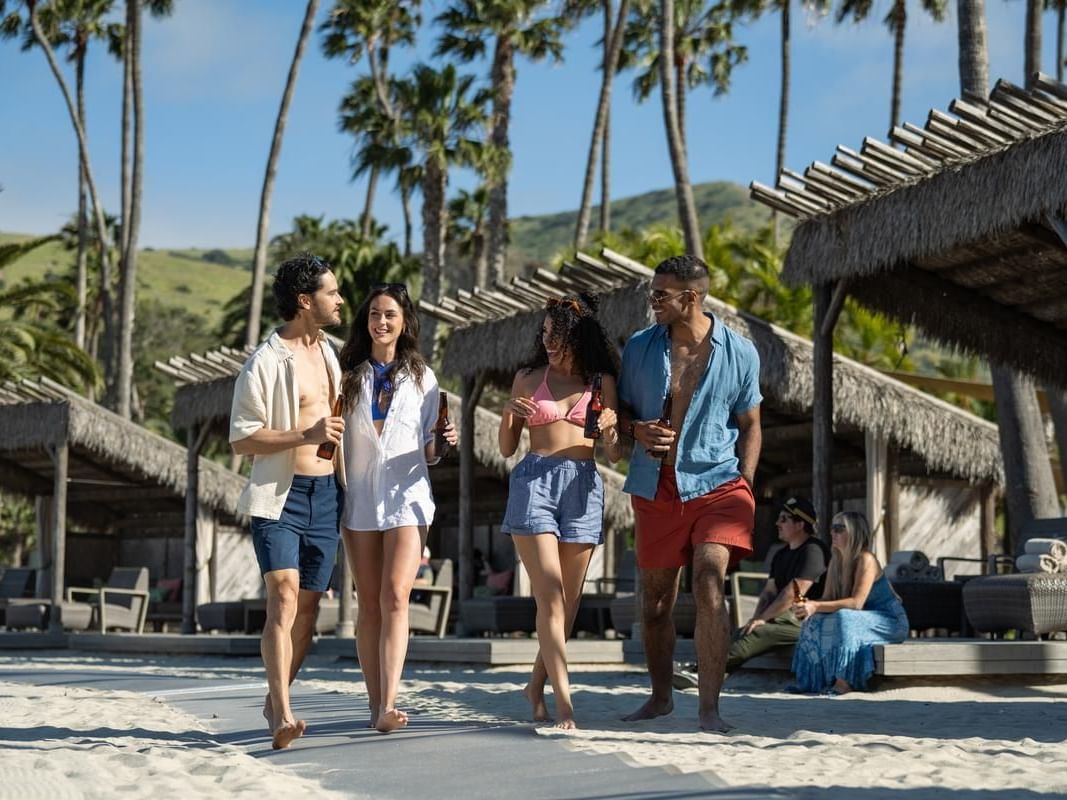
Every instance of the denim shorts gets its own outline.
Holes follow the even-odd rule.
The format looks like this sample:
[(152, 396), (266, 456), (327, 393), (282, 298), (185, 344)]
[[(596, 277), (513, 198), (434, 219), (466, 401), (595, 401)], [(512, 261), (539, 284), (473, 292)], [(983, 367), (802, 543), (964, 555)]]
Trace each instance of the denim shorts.
[(295, 475), (280, 517), (276, 520), (252, 516), (251, 521), (252, 539), (261, 573), (285, 569), (299, 569), (299, 587), (304, 590), (322, 592), (328, 588), (335, 562), (339, 539), (339, 523), (344, 500), (344, 492), (332, 474), (321, 476)]
[(603, 517), (604, 495), (603, 483), (593, 460), (580, 460), (529, 453), (510, 474), (507, 509), (500, 531), (510, 535), (525, 535), (553, 533), (564, 543), (599, 544), (603, 542)]

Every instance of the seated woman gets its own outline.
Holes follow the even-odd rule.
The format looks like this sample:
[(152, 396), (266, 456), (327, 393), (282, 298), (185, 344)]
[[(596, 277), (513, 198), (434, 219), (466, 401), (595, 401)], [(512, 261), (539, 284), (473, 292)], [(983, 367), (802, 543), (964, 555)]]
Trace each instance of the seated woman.
[(873, 644), (902, 642), (908, 636), (909, 624), (903, 606), (883, 572), (872, 550), (872, 532), (863, 514), (847, 511), (835, 515), (831, 525), (832, 552), (823, 599), (798, 602), (792, 608), (797, 617), (804, 621), (792, 664), (797, 688), (804, 692), (825, 692), (838, 695), (854, 690), (865, 690), (874, 671)]

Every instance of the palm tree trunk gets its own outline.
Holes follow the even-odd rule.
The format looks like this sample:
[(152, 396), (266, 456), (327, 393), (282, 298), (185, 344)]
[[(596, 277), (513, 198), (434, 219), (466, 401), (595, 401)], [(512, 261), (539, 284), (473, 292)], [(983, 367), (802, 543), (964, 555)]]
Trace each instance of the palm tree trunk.
[(1065, 486), (1067, 486), (1067, 392), (1058, 387), (1046, 385), (1045, 392), (1049, 402), (1050, 415), (1053, 421), (1061, 472)]
[[(610, 190), (611, 168), (611, 94), (609, 89), (608, 105), (606, 110), (600, 145), (601, 173), (601, 191), (599, 221), (599, 228), (602, 233), (610, 231), (611, 215), (611, 195)], [(605, 24), (605, 44), (604, 61), (607, 62), (610, 53), (609, 40), (609, 33), (613, 30), (611, 0), (604, 0)], [(618, 17), (620, 33), (627, 14), (628, 0), (621, 0)], [(614, 75), (607, 78), (613, 83)]]
[[(448, 177), (446, 168), (442, 168), (431, 159), (427, 159), (424, 168), (422, 187), (423, 258), (421, 299), (434, 303), (440, 299), (443, 290), (442, 281), (445, 257), (447, 222), (447, 208), (445, 200)], [(436, 341), (437, 324), (434, 318), (426, 314), (421, 321), (420, 346), (422, 353), (428, 360), (432, 360)]]
[(985, 103), (988, 99), (988, 55), (985, 10), (984, 0), (957, 0), (958, 33), (961, 92), (964, 98), (973, 102)]
[(53, 50), (40, 26), (36, 4), (29, 7), (31, 28), (35, 41), (45, 55), (50, 68), (63, 96), (79, 145), (79, 157), (84, 168), (84, 174), (92, 206), (98, 242), (101, 279), (100, 298), (102, 315), (104, 319), (104, 334), (105, 342), (111, 340), (113, 333), (112, 307), (110, 289), (111, 269), (107, 230), (103, 212), (93, 173), (84, 129), (82, 125), (69, 89), (60, 69)]
[(119, 250), (120, 263), (125, 256), (128, 238), (127, 234), (132, 193), (130, 161), (132, 106), (132, 78), (131, 55), (126, 42), (123, 48), (123, 77), (121, 131), (120, 164), (121, 203), (120, 214), (121, 224)]
[[(788, 125), (788, 115), (791, 80), (791, 37), (790, 33), (791, 15), (790, 0), (781, 0), (780, 14), (781, 30), (780, 53), (781, 68), (780, 81), (780, 96), (775, 176), (780, 175), (785, 163)], [(779, 221), (777, 212), (772, 212), (772, 230), (773, 240), (777, 245), (779, 233)]]
[[(79, 348), (86, 349), (87, 262), (87, 232), (88, 222), (84, 163), (79, 154), (78, 163), (78, 199), (76, 279), (77, 307), (75, 321), (75, 343)], [(85, 62), (86, 52), (84, 44), (80, 44), (76, 59), (76, 92), (77, 112), (80, 124), (85, 127), (86, 115), (84, 89)]]
[(483, 223), (480, 219), (472, 234), (473, 244), (472, 252), (475, 275), (475, 286), (484, 289), (488, 287), (490, 278), (489, 273), (486, 239)]
[(253, 265), (252, 290), (246, 334), (246, 346), (256, 346), (259, 341), (261, 324), (263, 291), (265, 279), (270, 209), (273, 189), (289, 107), (293, 96), (301, 62), (312, 28), (318, 5), (318, 0), (308, 0), (303, 23), (289, 71), (285, 88), (277, 117), (266, 169), (260, 201)]
[(687, 252), (703, 259), (702, 245), (691, 184), (689, 180), (686, 153), (678, 123), (673, 71), (674, 55), (674, 0), (661, 0), (660, 13), (660, 84), (665, 126), (674, 178), (679, 217), (684, 235)]
[(127, 0), (127, 33), (125, 49), (132, 86), (133, 120), (133, 152), (130, 191), (129, 217), (123, 220), (124, 247), (121, 261), (120, 290), (120, 308), (115, 406), (118, 414), (125, 419), (131, 419), (131, 402), (133, 395), (133, 334), (136, 299), (137, 245), (141, 214), (143, 178), (144, 121), (143, 86), (141, 66), (141, 0)]
[(675, 78), (674, 87), (677, 111), (677, 126), (686, 161), (688, 160), (687, 126), (687, 95), (686, 62), (675, 54)]
[(893, 9), (894, 21), (894, 54), (890, 125), (890, 131), (899, 124), (902, 94), (903, 64), (907, 14), (906, 4), (905, 0), (895, 0)]
[(491, 120), (490, 143), (505, 164), (498, 174), (491, 175), (487, 181), (489, 221), (488, 242), (488, 257), (491, 274), (495, 282), (504, 282), (508, 231), (507, 191), (508, 187), (507, 173), (510, 165), (506, 163), (510, 157), (508, 129), (515, 77), (513, 46), (507, 36), (497, 36), (491, 75), (493, 94), (493, 108)]
[(1027, 0), (1024, 45), (1024, 79), (1027, 86), (1031, 85), (1033, 79), (1041, 68), (1042, 22), (1042, 15), (1044, 7), (1044, 0)]
[(372, 219), (372, 206), (380, 169), (377, 165), (373, 165), (370, 170), (365, 198), (364, 207), (360, 219), (360, 225), (361, 235), (364, 240), (369, 239), (371, 235)]
[[(991, 373), (997, 407), (998, 428), (1005, 468), (1007, 505), (1009, 514), (1010, 541), (1014, 542), (1013, 550), (1020, 545), (1020, 531), (1031, 519), (1059, 514), (1041, 419), (1033, 384), (1007, 368), (992, 366)], [(988, 95), (988, 57), (984, 0), (957, 0), (961, 94), (971, 101), (986, 102)]]
[[(611, 0), (605, 0), (605, 45), (601, 86), (587, 160), (575, 236), (575, 248), (580, 249), (585, 245), (590, 224), (593, 188), (598, 156), (606, 145), (606, 134), (611, 101), (611, 90), (622, 45), (624, 24), (628, 10), (629, 0), (621, 0), (616, 25), (612, 28)], [(606, 231), (605, 212), (607, 177), (602, 171), (601, 229)], [(607, 162), (603, 161), (603, 170), (607, 170)]]
[(412, 193), (411, 189), (401, 187), (401, 195), (402, 207), (404, 222), (404, 239), (403, 254), (404, 258), (410, 258), (412, 254), (412, 246), (413, 230), (411, 204), (411, 197)]
[(1056, 46), (1057, 60), (1056, 73), (1057, 81), (1062, 83), (1064, 78), (1064, 62), (1065, 16), (1067, 16), (1067, 1), (1063, 0), (1059, 0), (1057, 8), (1057, 42)]

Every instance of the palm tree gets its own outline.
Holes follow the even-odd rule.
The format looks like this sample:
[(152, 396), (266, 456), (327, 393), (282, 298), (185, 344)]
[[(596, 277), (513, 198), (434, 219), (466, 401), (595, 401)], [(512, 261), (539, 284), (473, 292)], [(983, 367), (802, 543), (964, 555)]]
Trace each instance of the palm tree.
[(308, 0), (303, 21), (277, 116), (261, 194), (252, 272), (252, 285), (245, 342), (249, 347), (258, 344), (261, 326), (263, 288), (265, 283), (266, 259), (270, 208), (274, 183), (289, 107), (293, 96), (301, 62), (312, 28), (319, 0)]
[(710, 85), (718, 96), (729, 90), (732, 70), (747, 59), (747, 49), (733, 41), (733, 24), (737, 15), (729, 5), (717, 4), (708, 9), (703, 0), (679, 0), (658, 5), (652, 0), (639, 0), (635, 4), (626, 29), (620, 69), (635, 68), (639, 70), (633, 84), (634, 94), (639, 101), (646, 101), (657, 87), (661, 88), (661, 97), (679, 209), (679, 216), (689, 252), (699, 254), (703, 248), (688, 175), (686, 132), (686, 95), (689, 90)]
[(488, 190), (484, 184), (477, 187), (474, 191), (462, 190), (448, 204), (449, 223), (448, 239), (455, 247), (459, 254), (469, 259), (473, 269), (473, 285), (484, 289), (488, 283), (488, 269), (486, 224), (488, 215)]
[[(890, 130), (899, 124), (903, 76), (903, 62), (907, 16), (906, 0), (892, 0), (892, 5), (884, 21), (894, 38), (893, 73), (891, 99)], [(836, 13), (836, 20), (839, 24), (849, 17), (855, 22), (860, 22), (868, 17), (873, 7), (873, 0), (843, 0)], [(921, 8), (929, 14), (931, 18), (938, 22), (943, 22), (947, 12), (948, 0), (920, 0)]]
[[(1006, 366), (990, 365), (997, 412), (998, 428), (1005, 467), (1006, 495), (1011, 536), (1016, 549), (1021, 546), (1020, 533), (1031, 519), (1058, 516), (1060, 512), (1051, 471), (1041, 416), (1033, 384)], [(966, 98), (976, 102), (984, 102), (988, 96), (988, 57), (984, 0), (957, 0), (961, 94)], [(1035, 56), (1027, 53), (1027, 62)]]
[[(602, 0), (604, 19), (602, 78), (584, 177), (575, 235), (575, 250), (585, 246), (590, 224), (593, 187), (598, 154), (601, 158), (601, 208), (600, 231), (607, 231), (610, 224), (610, 214), (609, 126), (612, 83), (617, 72), (630, 0), (620, 0), (617, 13), (613, 12), (612, 0)], [(582, 16), (596, 5), (595, 0), (571, 0), (571, 15)]]
[[(423, 232), (422, 299), (436, 303), (441, 296), (448, 215), (446, 200), (449, 170), (453, 165), (473, 166), (483, 158), (485, 145), (469, 135), (486, 121), (485, 106), (489, 99), (488, 91), (475, 91), (473, 76), (458, 74), (454, 65), (448, 64), (438, 70), (424, 64), (417, 64), (409, 77), (396, 83), (397, 108), (406, 140), (419, 155), (422, 171), (421, 183)], [(437, 325), (431, 318), (423, 327), (422, 345), (425, 353), (432, 356)]]
[[(353, 66), (366, 55), (370, 73), (365, 102), (375, 103), (379, 112), (395, 122), (395, 114), (389, 88), (392, 79), (388, 70), (389, 52), (394, 45), (414, 45), (416, 31), (420, 24), (419, 2), (396, 3), (391, 0), (337, 0), (319, 30), (324, 34), (322, 48), (327, 58), (345, 57)], [(368, 184), (361, 223), (364, 236), (370, 236), (372, 221), (372, 205), (380, 169), (379, 165), (371, 163), (367, 166)], [(350, 128), (344, 128), (353, 133), (359, 132)]]
[(549, 4), (542, 0), (454, 0), (453, 4), (435, 20), (445, 28), (435, 51), (435, 55), (452, 55), (467, 63), (486, 55), (490, 40), (494, 44), (490, 72), (493, 105), (487, 140), (498, 162), (488, 175), (489, 207), (489, 230), (488, 253), (489, 268), (494, 281), (504, 281), (507, 244), (507, 173), (510, 167), (509, 126), (516, 74), (515, 56), (523, 56), (535, 61), (550, 57), (557, 61), (562, 59), (562, 37), (565, 21), (563, 17), (544, 13)]

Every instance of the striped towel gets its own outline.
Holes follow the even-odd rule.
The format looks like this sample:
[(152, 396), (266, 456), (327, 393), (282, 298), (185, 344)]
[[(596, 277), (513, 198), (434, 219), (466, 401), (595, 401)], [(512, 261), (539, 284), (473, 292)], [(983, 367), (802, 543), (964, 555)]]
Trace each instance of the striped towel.
[(1056, 538), (1032, 538), (1027, 541), (1025, 545), (1025, 554), (1044, 555), (1048, 555), (1059, 561), (1067, 561), (1067, 541)]
[(1026, 573), (1056, 573), (1062, 571), (1064, 566), (1065, 562), (1050, 555), (1044, 554), (1027, 553), (1027, 554), (1017, 557), (1015, 561), (1016, 568), (1019, 572)]

